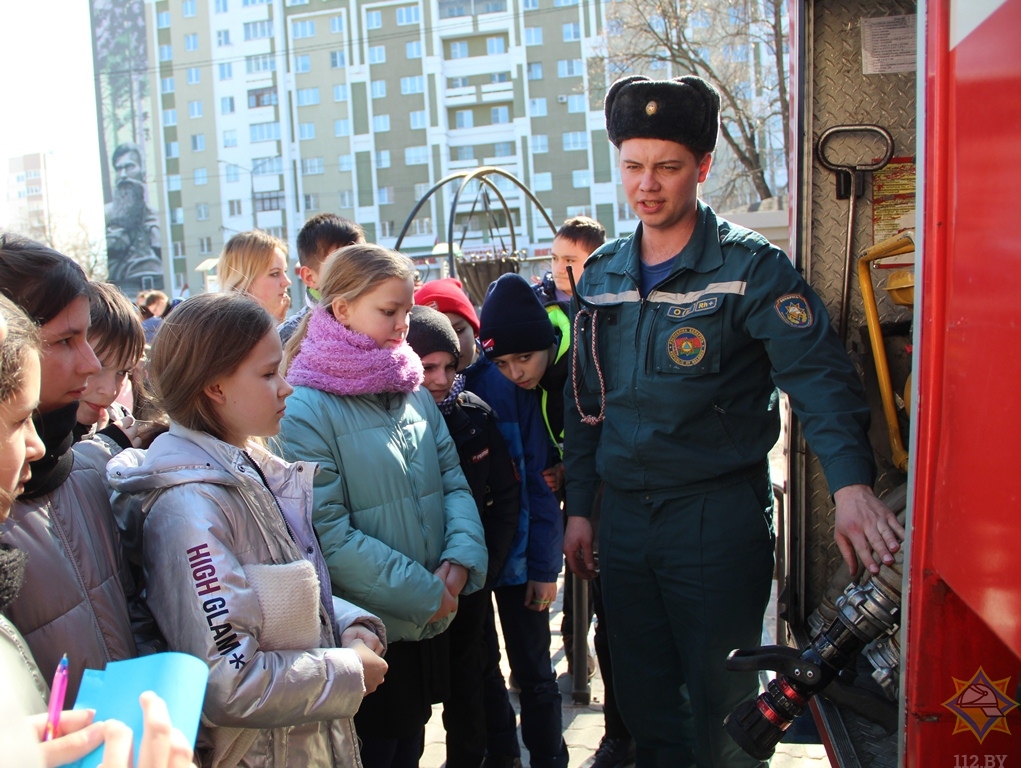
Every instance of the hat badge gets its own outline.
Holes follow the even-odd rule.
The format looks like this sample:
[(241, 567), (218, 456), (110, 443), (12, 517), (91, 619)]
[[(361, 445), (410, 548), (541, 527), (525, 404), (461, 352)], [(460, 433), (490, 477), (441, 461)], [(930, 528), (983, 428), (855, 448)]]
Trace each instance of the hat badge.
[(645, 113), (649, 116), (654, 115), (658, 110), (658, 103), (654, 100), (650, 100), (645, 107)]

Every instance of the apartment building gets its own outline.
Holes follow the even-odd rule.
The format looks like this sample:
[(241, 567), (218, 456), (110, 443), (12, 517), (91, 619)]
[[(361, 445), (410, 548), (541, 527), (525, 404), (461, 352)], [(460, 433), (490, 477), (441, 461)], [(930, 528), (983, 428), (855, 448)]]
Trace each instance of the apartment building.
[(48, 241), (50, 237), (50, 197), (48, 163), (47, 155), (38, 153), (8, 158), (7, 199), (6, 221), (0, 222), (3, 227), (13, 230), (39, 241)]

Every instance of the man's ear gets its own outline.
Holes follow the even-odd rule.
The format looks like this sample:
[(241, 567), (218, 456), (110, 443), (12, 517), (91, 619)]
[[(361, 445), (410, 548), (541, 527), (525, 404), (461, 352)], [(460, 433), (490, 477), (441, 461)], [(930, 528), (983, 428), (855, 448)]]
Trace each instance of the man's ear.
[(704, 183), (707, 177), (712, 164), (713, 157), (712, 153), (707, 153), (700, 162), (699, 167), (698, 183)]
[(348, 310), (349, 306), (347, 301), (341, 297), (336, 297), (331, 303), (331, 312), (334, 318), (342, 325), (346, 325), (348, 321)]
[(203, 391), (205, 395), (209, 397), (214, 403), (225, 404), (226, 400), (226, 396), (219, 381), (217, 381), (206, 386)]
[(316, 273), (309, 267), (303, 265), (298, 267), (298, 275), (304, 284), (313, 290), (318, 289), (318, 281)]

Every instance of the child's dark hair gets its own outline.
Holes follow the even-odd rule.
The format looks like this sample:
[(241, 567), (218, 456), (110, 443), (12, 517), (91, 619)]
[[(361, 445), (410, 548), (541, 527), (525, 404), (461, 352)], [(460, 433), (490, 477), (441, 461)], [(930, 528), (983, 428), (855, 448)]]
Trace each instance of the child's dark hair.
[(332, 213), (320, 213), (307, 220), (297, 235), (297, 244), (299, 265), (317, 269), (330, 253), (342, 247), (366, 241), (364, 231), (359, 224)]
[(33, 322), (41, 327), (56, 317), (78, 297), (86, 294), (88, 281), (81, 267), (71, 259), (44, 245), (17, 234), (3, 233), (0, 237), (0, 291), (23, 310)]
[(555, 237), (560, 237), (582, 245), (591, 253), (604, 244), (606, 235), (604, 226), (594, 219), (586, 216), (576, 216), (566, 220), (557, 231)]
[(172, 420), (190, 429), (205, 432), (223, 440), (225, 432), (211, 400), (204, 392), (206, 387), (221, 377), (228, 376), (237, 369), (253, 349), (275, 326), (273, 319), (258, 303), (240, 292), (202, 294), (185, 300), (162, 322), (152, 345), (148, 368), (156, 399)]
[(117, 365), (130, 369), (142, 358), (145, 346), (145, 335), (137, 309), (117, 287), (109, 283), (89, 282), (88, 289), (90, 308), (90, 326), (88, 334), (89, 343), (99, 359), (110, 358)]

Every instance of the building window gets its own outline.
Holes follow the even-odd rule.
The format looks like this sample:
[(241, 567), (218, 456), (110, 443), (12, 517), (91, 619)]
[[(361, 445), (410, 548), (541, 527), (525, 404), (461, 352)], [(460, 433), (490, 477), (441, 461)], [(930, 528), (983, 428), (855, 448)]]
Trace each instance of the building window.
[(514, 142), (498, 142), (494, 144), (494, 157), (506, 157), (515, 155)]
[(346, 208), (354, 208), (354, 200), (353, 191), (349, 190), (339, 191), (338, 202), (338, 207), (343, 209)]
[(415, 183), (413, 188), (414, 192), (413, 192), (415, 200), (421, 200), (430, 189), (430, 184), (426, 182)]
[(486, 39), (487, 49), (487, 55), (495, 55), (505, 53), (506, 47), (506, 40), (502, 37), (489, 37)]
[(299, 123), (299, 140), (313, 140), (315, 137), (315, 124), (310, 122), (308, 123)]
[(581, 216), (592, 217), (592, 212), (591, 207), (587, 205), (578, 205), (574, 206), (567, 206), (566, 213), (567, 218), (571, 218)]
[(168, 127), (177, 125), (176, 109), (165, 109), (163, 112), (163, 126)]
[(232, 62), (224, 62), (218, 64), (218, 75), (220, 81), (228, 80), (232, 79)]
[(562, 136), (562, 145), (564, 151), (579, 150), (587, 150), (587, 133), (583, 131), (575, 132), (564, 132)]
[(205, 147), (205, 143), (204, 134), (195, 134), (191, 136), (191, 148), (193, 152), (197, 152), (204, 151)]
[(188, 84), (196, 84), (200, 83), (200, 69), (197, 67), (189, 67), (187, 70), (186, 79)]
[(353, 169), (353, 157), (349, 154), (338, 155), (338, 172), (351, 172)]
[(173, 57), (172, 52), (172, 45), (160, 45), (159, 47), (158, 56), (160, 61), (171, 61)]
[(422, 58), (422, 45), (420, 39), (406, 42), (406, 59), (418, 59)]
[(536, 10), (539, 8), (539, 4), (538, 0), (522, 0), (522, 6), (523, 10)]
[(239, 200), (228, 200), (228, 213), (229, 217), (242, 216), (242, 201), (238, 199)]
[(292, 22), (292, 38), (297, 39), (311, 38), (315, 36), (315, 20), (307, 19), (309, 20), (298, 20)]
[(212, 244), (211, 237), (206, 236), (199, 238), (199, 254), (210, 254), (212, 251)]
[(319, 193), (308, 193), (303, 196), (304, 210), (309, 211), (314, 211), (319, 209)]
[(547, 104), (545, 96), (538, 98), (533, 98), (529, 100), (529, 115), (532, 117), (538, 117), (547, 116)]
[(314, 157), (310, 158), (303, 158), (301, 162), (301, 169), (302, 175), (320, 175), (325, 173), (325, 167), (324, 158), (320, 157)]
[(191, 18), (196, 16), (196, 4), (195, 0), (184, 0), (182, 3), (182, 14), (184, 18)]
[(320, 102), (320, 92), (318, 87), (314, 87), (312, 88), (298, 89), (296, 99), (298, 107), (305, 106), (318, 105)]
[(372, 30), (373, 29), (378, 29), (382, 27), (382, 16), (381, 11), (376, 10), (366, 12), (366, 29)]
[(238, 147), (238, 142), (237, 131), (233, 129), (223, 131), (223, 146), (227, 148)]
[(264, 123), (258, 123), (250, 125), (250, 142), (255, 143), (280, 139), (280, 124), (277, 122), (266, 122)]
[(389, 168), (391, 165), (390, 150), (377, 150), (375, 154), (375, 167), (378, 169), (382, 169)]
[(460, 161), (475, 160), (474, 146), (468, 145), (466, 146), (462, 146), (456, 147), (456, 159)]
[(379, 204), (391, 204), (395, 203), (395, 194), (393, 185), (379, 188)]
[(375, 99), (380, 98), (386, 98), (386, 80), (375, 80), (371, 81), (370, 88), (371, 98)]
[(156, 14), (157, 29), (168, 29), (171, 25), (171, 15), (169, 11), (163, 11)]
[(344, 20), (343, 16), (338, 15), (330, 18), (330, 32), (333, 34), (339, 34), (344, 32)]
[(215, 13), (219, 14), (228, 12), (228, 0), (215, 0)]
[(429, 146), (405, 147), (405, 164), (409, 166), (416, 165), (427, 165), (429, 158)]
[(552, 188), (552, 176), (551, 172), (540, 172), (534, 174), (532, 188), (535, 191), (550, 191)]
[(196, 203), (196, 221), (204, 221), (209, 219), (209, 203)]
[(510, 82), (511, 77), (509, 72), (496, 72), (490, 74), (490, 83), (501, 83)]
[(554, 7), (561, 7), (578, 5), (579, 0), (554, 0)]
[(184, 36), (185, 46), (185, 51), (194, 51), (198, 50), (198, 35), (195, 33), (191, 33)]
[(243, 34), (246, 41), (271, 38), (273, 35), (273, 28), (272, 21), (268, 20), (262, 20), (258, 21), (245, 23), (243, 26)]
[(403, 25), (416, 24), (420, 22), (420, 8), (416, 5), (410, 6), (398, 7), (396, 16), (398, 25)]
[(504, 124), (510, 122), (509, 109), (507, 106), (491, 107), (491, 124)]
[(276, 105), (278, 102), (278, 95), (276, 89), (271, 87), (255, 89), (248, 91), (248, 108), (256, 108)]
[(171, 192), (181, 190), (181, 176), (178, 174), (171, 174), (166, 176), (167, 186), (167, 190)]
[(580, 30), (580, 24), (576, 22), (572, 23), (564, 23), (562, 27), (563, 41), (566, 42), (580, 41), (581, 37)]
[(175, 89), (174, 77), (167, 77), (161, 79), (161, 93), (173, 93)]
[(425, 110), (417, 110), (410, 113), (410, 125), (411, 129), (423, 129), (427, 128), (427, 119)]
[(235, 102), (233, 96), (221, 97), (221, 114), (226, 115), (235, 113)]
[(587, 111), (587, 107), (586, 96), (583, 94), (573, 94), (567, 96), (567, 105), (569, 113), (583, 113)]
[(283, 191), (272, 191), (270, 192), (256, 192), (254, 195), (254, 206), (256, 212), (276, 210), (283, 210), (285, 206), (285, 196)]
[(581, 59), (573, 59), (569, 60), (558, 60), (558, 77), (563, 78), (583, 75), (583, 63)]
[(334, 121), (335, 137), (346, 137), (351, 135), (351, 123), (350, 119), (338, 119)]
[(216, 34), (217, 42), (218, 47), (223, 47), (231, 45), (230, 34), (229, 30), (218, 30)]
[(307, 73), (311, 71), (311, 64), (310, 55), (304, 54), (306, 55), (296, 55), (294, 60), (295, 62), (295, 73)]
[(543, 41), (543, 27), (526, 27), (524, 39), (526, 46), (533, 46), (542, 45)]
[(448, 78), (447, 85), (448, 89), (453, 89), (469, 87), (468, 77), (458, 77)]
[(588, 169), (582, 169), (572, 171), (572, 182), (574, 188), (589, 188), (591, 185), (591, 175)]
[(349, 98), (349, 90), (347, 84), (338, 84), (333, 87), (333, 98), (335, 102), (346, 102)]
[(330, 56), (331, 68), (344, 68), (346, 65), (346, 52), (341, 50), (342, 51), (334, 51), (330, 52)]
[(411, 94), (424, 93), (424, 76), (419, 75), (415, 76), (401, 78), (401, 93), (406, 95)]
[(473, 128), (473, 112), (470, 110), (459, 110), (455, 112), (455, 128)]
[(373, 115), (373, 131), (377, 133), (388, 132), (390, 129), (390, 118), (389, 114)]
[(176, 141), (170, 141), (165, 143), (165, 154), (167, 159), (179, 158), (179, 143)]
[[(185, 257), (185, 248), (183, 243), (178, 241), (172, 241), (172, 251), (175, 258)], [(172, 223), (182, 223), (184, 222), (175, 222), (174, 220), (176, 217), (173, 211), (171, 217)]]
[[(179, 207), (171, 209), (171, 224), (184, 225), (184, 213), (183, 208)], [(181, 249), (181, 255), (184, 255), (183, 243)]]
[(422, 235), (433, 234), (432, 218), (430, 217), (415, 218), (411, 223), (409, 234), (416, 235)]
[(252, 56), (246, 56), (246, 74), (255, 74), (261, 72), (271, 72), (276, 70), (276, 58), (271, 54), (263, 54)]
[(380, 237), (394, 237), (396, 232), (394, 220), (380, 220)]
[(541, 62), (533, 62), (529, 63), (528, 62), (527, 75), (528, 80), (543, 80), (543, 67)]
[(456, 59), (467, 58), (469, 55), (468, 45), (467, 41), (452, 41), (450, 44), (450, 59)]
[(382, 45), (378, 45), (376, 46), (370, 46), (369, 50), (368, 61), (369, 64), (381, 64), (386, 62), (386, 48)]
[(530, 138), (531, 153), (536, 154), (540, 154), (547, 153), (549, 149), (548, 144), (548, 136), (544, 134), (533, 134)]
[(259, 176), (277, 175), (283, 172), (283, 163), (282, 158), (278, 156), (273, 157), (257, 158), (252, 162), (252, 175)]
[(240, 167), (233, 164), (225, 164), (225, 181), (229, 183), (235, 183), (240, 181)]
[(208, 176), (206, 168), (197, 168), (194, 170), (193, 181), (194, 185), (206, 185), (208, 182)]

